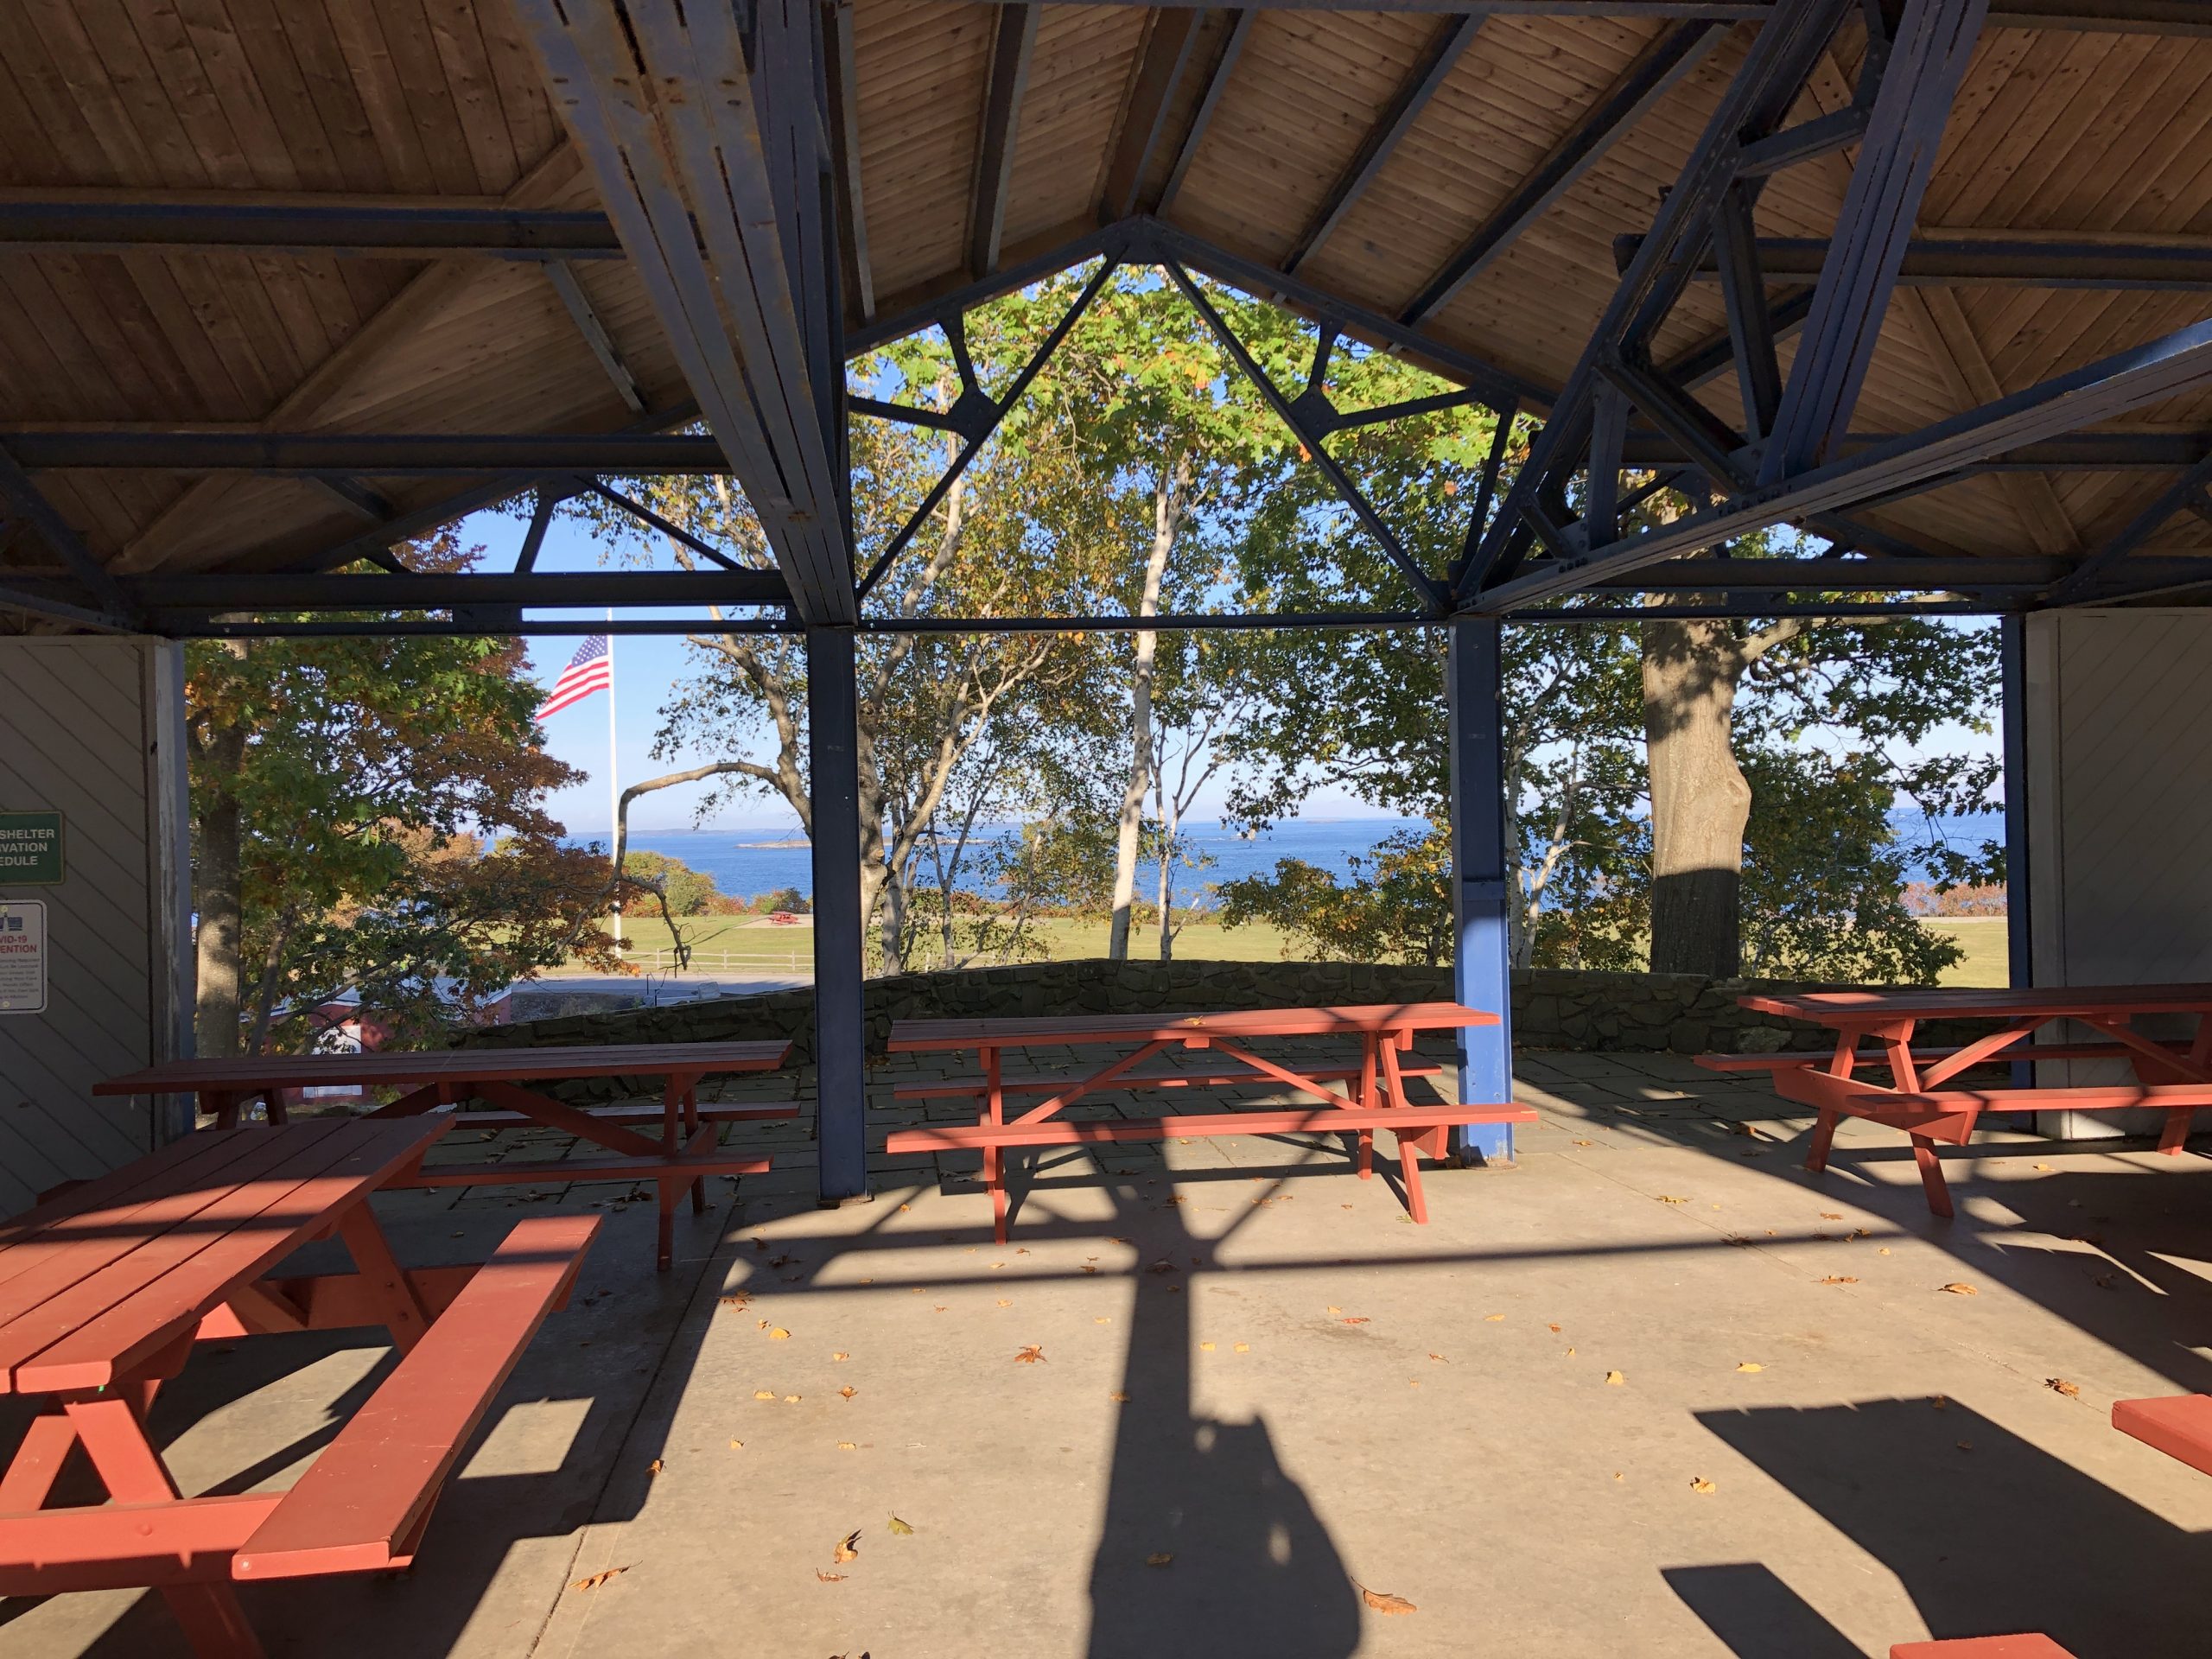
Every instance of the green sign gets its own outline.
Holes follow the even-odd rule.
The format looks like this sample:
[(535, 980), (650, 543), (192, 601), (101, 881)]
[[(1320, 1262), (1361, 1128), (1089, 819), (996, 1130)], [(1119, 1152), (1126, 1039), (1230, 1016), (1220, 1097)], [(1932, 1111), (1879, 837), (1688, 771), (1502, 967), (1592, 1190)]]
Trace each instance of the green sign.
[(16, 886), (49, 886), (60, 884), (64, 880), (63, 817), (60, 811), (0, 811), (0, 887)]

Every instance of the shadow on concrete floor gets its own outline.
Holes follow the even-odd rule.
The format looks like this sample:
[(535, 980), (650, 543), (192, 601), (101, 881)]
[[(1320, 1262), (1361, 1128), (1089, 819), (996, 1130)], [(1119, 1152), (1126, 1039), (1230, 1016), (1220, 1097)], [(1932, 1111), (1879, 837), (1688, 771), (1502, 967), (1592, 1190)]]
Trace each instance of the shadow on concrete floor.
[[(1698, 1421), (1895, 1574), (1937, 1638), (2040, 1630), (2081, 1659), (2197, 1659), (2207, 1649), (2199, 1591), (2212, 1567), (2212, 1537), (2183, 1530), (1954, 1399), (1940, 1408), (1920, 1397), (1814, 1408), (1779, 1408), (1696, 1414)], [(1792, 1610), (1787, 1586), (1759, 1586), (1745, 1567), (1704, 1570), (1734, 1576), (1669, 1581), (1741, 1659), (1779, 1659), (1852, 1649), (1820, 1646), (1812, 1609)], [(1783, 1646), (1791, 1631), (1811, 1633), (1814, 1645)]]

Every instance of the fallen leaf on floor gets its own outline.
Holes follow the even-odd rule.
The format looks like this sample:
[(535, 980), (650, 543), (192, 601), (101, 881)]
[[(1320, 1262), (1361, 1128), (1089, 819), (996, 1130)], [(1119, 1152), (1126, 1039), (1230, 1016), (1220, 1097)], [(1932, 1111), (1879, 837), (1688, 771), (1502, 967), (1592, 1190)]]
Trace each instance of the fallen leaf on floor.
[(1046, 1363), (1040, 1344), (1032, 1344), (1020, 1349), (1014, 1357), (1015, 1363)]
[(1158, 1552), (1147, 1555), (1146, 1565), (1154, 1567), (1166, 1567), (1172, 1563), (1173, 1557), (1170, 1552)]
[(764, 1331), (769, 1328), (769, 1321), (764, 1318), (757, 1321), (756, 1329)]
[(1503, 1313), (1485, 1316), (1485, 1322), (1501, 1322), (1507, 1317)]
[(1978, 1295), (1978, 1287), (1965, 1281), (1950, 1281), (1940, 1287), (1942, 1291), (1956, 1295), (1966, 1296)]
[(1973, 1444), (1969, 1441), (1961, 1440), (1955, 1443), (1957, 1449), (1967, 1452), (1973, 1450)]
[(1325, 1312), (1331, 1314), (1337, 1314), (1341, 1313), (1340, 1307), (1333, 1305), (1330, 1305), (1325, 1307)]
[(1098, 1316), (1094, 1319), (1094, 1324), (1103, 1325), (1111, 1323), (1110, 1316)]
[(1659, 1201), (1669, 1205), (1683, 1205), (1689, 1201), (1688, 1198), (1666, 1195), (1660, 1195)]
[(1131, 1397), (1128, 1392), (1116, 1390), (1110, 1393), (1109, 1396), (1110, 1401), (1120, 1403), (1128, 1402)]
[(840, 1565), (857, 1560), (857, 1542), (861, 1534), (860, 1529), (856, 1529), (842, 1539), (834, 1548), (833, 1564)]
[(1586, 1139), (1575, 1139), (1570, 1143), (1577, 1147), (1585, 1147), (1594, 1146), (1595, 1142)]
[(765, 1251), (770, 1248), (768, 1242), (764, 1238), (755, 1237), (751, 1242), (755, 1250)]
[(932, 1311), (936, 1313), (942, 1313), (949, 1310), (946, 1306), (940, 1305), (933, 1306)]
[(2035, 1170), (2047, 1172), (2052, 1169), (2053, 1166), (2046, 1162), (2037, 1162), (2032, 1166)]
[(1625, 1382), (1624, 1374), (1616, 1370), (1607, 1371), (1605, 1380), (1606, 1384), (1611, 1386), (1624, 1386)]
[(913, 1535), (915, 1529), (894, 1514), (888, 1516), (887, 1529), (893, 1535), (909, 1536)]
[(2046, 1378), (2046, 1386), (2063, 1395), (2071, 1398), (2080, 1396), (2080, 1385), (2060, 1377)]
[(1012, 1306), (1010, 1299), (997, 1299), (995, 1305), (1001, 1308)]
[(839, 1392), (842, 1397), (849, 1400), (856, 1395), (857, 1389), (849, 1384), (840, 1389)]
[(1763, 1371), (1764, 1366), (1761, 1363), (1746, 1361), (1739, 1363), (1736, 1369), (1738, 1373), (1758, 1373)]
[(995, 1271), (1002, 1270), (1007, 1264), (1001, 1262), (991, 1264), (989, 1270)]
[(816, 1568), (815, 1575), (818, 1581), (825, 1583), (835, 1583), (845, 1581), (847, 1575), (841, 1573), (831, 1573)]
[(1342, 1316), (1338, 1321), (1348, 1325), (1358, 1325), (1371, 1322), (1368, 1316)]
[(1930, 1396), (1929, 1402), (1932, 1408), (1941, 1410), (1948, 1408), (1948, 1402), (1947, 1395), (1940, 1394)]
[(1161, 1274), (1172, 1273), (1175, 1270), (1173, 1263), (1162, 1258), (1147, 1266), (1147, 1272), (1153, 1274)]
[(772, 1340), (788, 1340), (791, 1333), (785, 1328), (779, 1326), (771, 1329), (768, 1332), (769, 1338)]
[(569, 1588), (579, 1591), (591, 1591), (629, 1571), (633, 1564), (603, 1570), (573, 1582)]
[(1883, 1255), (1889, 1255), (1893, 1253), (1889, 1247), (1879, 1247), (1878, 1253)]
[(747, 1298), (742, 1293), (723, 1295), (720, 1300), (722, 1305), (741, 1306), (746, 1304)]
[(1081, 1268), (1082, 1272), (1088, 1274), (1096, 1274), (1102, 1270), (1095, 1265), (1084, 1264)]
[(1444, 1356), (1431, 1351), (1427, 1356), (1433, 1362), (1446, 1363)]
[(1698, 1493), (1710, 1493), (1715, 1490), (1715, 1485), (1713, 1481), (1701, 1478), (1694, 1478), (1690, 1483), (1692, 1491)]
[(1574, 1357), (1577, 1351), (1573, 1346), (1569, 1346), (1566, 1351), (1567, 1357)]
[(1234, 1351), (1239, 1353), (1248, 1352), (1249, 1349), (1249, 1344), (1240, 1342), (1234, 1344)]
[(856, 1443), (849, 1441), (841, 1441), (837, 1443), (837, 1449), (846, 1451), (854, 1451), (857, 1450)]
[(772, 1390), (755, 1390), (754, 1396), (757, 1400), (772, 1401), (777, 1397)]
[(831, 1357), (834, 1362), (842, 1362), (846, 1360), (850, 1357), (848, 1351), (833, 1351)]
[(1198, 1344), (1200, 1351), (1205, 1352), (1211, 1352), (1216, 1351), (1216, 1343), (1210, 1341), (1205, 1341)]
[(664, 1460), (657, 1458), (652, 1460), (649, 1465), (648, 1473), (652, 1476), (657, 1476), (664, 1471), (665, 1465)]
[(1355, 1207), (1350, 1204), (1342, 1204), (1339, 1208), (1345, 1211), (1351, 1211)]
[(1418, 1611), (1416, 1605), (1405, 1599), (1391, 1593), (1376, 1591), (1361, 1586), (1359, 1589), (1363, 1601), (1368, 1607), (1384, 1616), (1410, 1614)]
[(1551, 1323), (1548, 1325), (1548, 1329), (1553, 1333), (1560, 1333), (1562, 1328), (1560, 1325), (1556, 1323)]
[(1849, 1285), (1859, 1282), (1856, 1276), (1849, 1275), (1828, 1275), (1817, 1281), (1823, 1285)]
[(1841, 1220), (1845, 1218), (1843, 1212), (1832, 1212), (1823, 1211), (1819, 1213), (1820, 1218), (1826, 1220)]
[(785, 1403), (798, 1403), (803, 1396), (799, 1395), (795, 1393), (784, 1395), (783, 1399)]

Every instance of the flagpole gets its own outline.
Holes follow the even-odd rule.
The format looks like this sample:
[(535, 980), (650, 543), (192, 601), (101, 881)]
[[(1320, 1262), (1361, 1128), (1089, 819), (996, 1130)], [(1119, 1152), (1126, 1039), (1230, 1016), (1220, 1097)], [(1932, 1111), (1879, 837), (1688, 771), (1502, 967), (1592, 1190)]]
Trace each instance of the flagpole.
[[(620, 846), (620, 817), (617, 751), (613, 636), (611, 626), (614, 616), (611, 606), (606, 613), (610, 626), (607, 641), (609, 750), (608, 768), (610, 792), (610, 849)], [(622, 950), (624, 937), (620, 888), (619, 885), (620, 872), (619, 862), (613, 873), (617, 883), (613, 903), (613, 934), (617, 951)]]

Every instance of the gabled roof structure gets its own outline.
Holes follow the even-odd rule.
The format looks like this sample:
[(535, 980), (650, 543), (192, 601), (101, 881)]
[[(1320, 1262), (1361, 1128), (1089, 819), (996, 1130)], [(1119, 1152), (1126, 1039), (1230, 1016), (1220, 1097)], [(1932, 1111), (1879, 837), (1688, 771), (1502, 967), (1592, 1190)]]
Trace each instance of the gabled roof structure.
[[(679, 8), (667, 0), (216, 0), (190, 14), (145, 4), (10, 10), (0, 30), (0, 604), (66, 623), (190, 632), (218, 612), (326, 598), (312, 578), (477, 506), (537, 489), (550, 499), (619, 473), (729, 467), (762, 518), (779, 571), (709, 570), (655, 588), (834, 626), (862, 617), (842, 522), (842, 356), (1103, 252), (1204, 274), (1283, 302), (1552, 423), (1456, 585), (1438, 573), (1434, 613), (1518, 611), (1589, 586), (1684, 585), (1649, 568), (1781, 517), (1855, 551), (1854, 589), (1961, 588), (1989, 609), (2193, 588), (2212, 573), (2212, 12), (2187, 0), (1563, 0), (1389, 9), (791, 0)], [(1623, 471), (1651, 468), (1715, 505), (1655, 540), (1619, 534)], [(551, 594), (524, 570), (465, 590), (493, 606), (606, 601)], [(427, 577), (407, 603), (456, 591)]]

